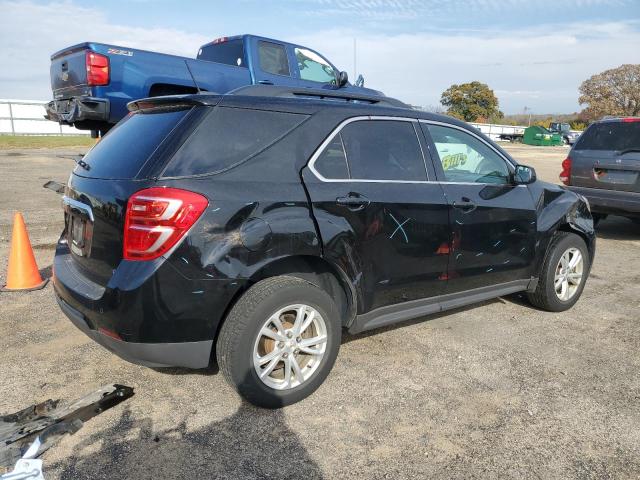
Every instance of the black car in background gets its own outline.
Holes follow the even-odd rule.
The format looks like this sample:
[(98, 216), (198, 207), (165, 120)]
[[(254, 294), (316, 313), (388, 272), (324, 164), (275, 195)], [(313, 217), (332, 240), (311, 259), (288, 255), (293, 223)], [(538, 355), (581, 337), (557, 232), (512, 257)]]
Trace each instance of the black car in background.
[(75, 325), (96, 341), (127, 360), (149, 366), (207, 367), (215, 358), (227, 380), (248, 400), (264, 407), (279, 407), (303, 399), (321, 385), (336, 359), (343, 329), (359, 332), (516, 292), (526, 292), (534, 305), (552, 311), (566, 311), (580, 298), (596, 250), (591, 214), (583, 198), (561, 187), (536, 180), (534, 169), (519, 165), (506, 152), (467, 124), (446, 116), (415, 111), (398, 101), (325, 90), (249, 87), (230, 95), (201, 94), (140, 100), (129, 105), (132, 112), (86, 155), (70, 176), (64, 199), (65, 229), (56, 248), (54, 284), (59, 306)]
[(591, 124), (580, 137), (562, 164), (563, 169), (559, 179), (572, 190), (588, 198), (595, 221), (599, 220), (610, 214), (625, 216), (640, 222), (640, 117), (628, 117), (626, 118), (609, 118)]

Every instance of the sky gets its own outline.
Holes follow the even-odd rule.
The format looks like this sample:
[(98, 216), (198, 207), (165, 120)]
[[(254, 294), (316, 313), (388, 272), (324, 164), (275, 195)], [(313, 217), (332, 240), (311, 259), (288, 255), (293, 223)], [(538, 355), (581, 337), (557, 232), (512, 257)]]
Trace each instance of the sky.
[[(522, 113), (527, 106), (534, 113), (570, 113), (580, 110), (578, 88), (581, 82), (596, 73), (628, 63), (640, 64), (640, 0), (246, 0), (201, 2), (185, 0), (140, 0), (93, 2), (78, 1), (0, 1), (0, 98), (48, 100), (52, 97), (49, 84), (50, 55), (61, 48), (87, 40), (194, 57), (200, 45), (221, 36), (251, 33), (305, 45), (318, 50), (354, 80), (354, 73), (364, 75), (366, 85), (409, 103), (433, 109), (439, 105), (441, 93), (452, 84), (477, 80), (488, 84), (498, 96), (501, 110), (508, 114)], [(356, 42), (356, 66), (354, 62), (354, 38)]]

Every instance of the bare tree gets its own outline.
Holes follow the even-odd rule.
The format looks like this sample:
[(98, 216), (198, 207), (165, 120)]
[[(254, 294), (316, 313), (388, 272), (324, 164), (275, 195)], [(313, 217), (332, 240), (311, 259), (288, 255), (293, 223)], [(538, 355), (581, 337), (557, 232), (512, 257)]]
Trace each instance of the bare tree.
[(591, 77), (581, 84), (579, 101), (581, 105), (586, 104), (585, 112), (587, 116), (593, 119), (599, 118), (605, 115), (636, 116), (640, 114), (640, 65), (626, 64), (617, 68), (604, 71)]

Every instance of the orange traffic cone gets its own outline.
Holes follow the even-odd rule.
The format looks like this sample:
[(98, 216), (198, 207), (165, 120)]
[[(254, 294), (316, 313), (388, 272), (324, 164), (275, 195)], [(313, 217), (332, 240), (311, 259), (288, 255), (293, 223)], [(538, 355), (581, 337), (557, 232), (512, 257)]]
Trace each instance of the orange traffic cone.
[(41, 277), (37, 266), (23, 217), (20, 213), (16, 213), (14, 217), (14, 221), (11, 247), (8, 266), (7, 279), (7, 284), (1, 289), (4, 291), (37, 290), (43, 288), (46, 284), (48, 280)]

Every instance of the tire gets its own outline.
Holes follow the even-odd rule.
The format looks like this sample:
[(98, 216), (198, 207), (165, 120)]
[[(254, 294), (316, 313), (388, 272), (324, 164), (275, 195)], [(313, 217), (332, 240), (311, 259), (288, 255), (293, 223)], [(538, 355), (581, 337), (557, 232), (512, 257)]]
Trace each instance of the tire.
[[(237, 302), (226, 317), (219, 334), (216, 349), (217, 362), (226, 380), (245, 399), (256, 406), (268, 408), (277, 408), (298, 402), (313, 393), (323, 382), (333, 367), (340, 346), (341, 334), (341, 322), (337, 307), (329, 295), (318, 287), (297, 277), (279, 276), (262, 280), (251, 287)], [(300, 325), (311, 322), (300, 334), (287, 339), (286, 334), (294, 334), (298, 318), (302, 319)], [(265, 381), (260, 378), (257, 369), (263, 368), (263, 374), (270, 366), (273, 370), (265, 376)], [(308, 346), (304, 345), (323, 336), (323, 331), (327, 341)], [(280, 326), (270, 323), (274, 317), (280, 322)], [(323, 350), (322, 354), (318, 353), (306, 354), (302, 350), (317, 352)], [(272, 331), (268, 336), (262, 335), (266, 328)], [(266, 361), (264, 366), (257, 366), (256, 362)], [(297, 375), (293, 365), (298, 365)], [(288, 383), (285, 374), (289, 371)], [(273, 360), (266, 362), (268, 356)]]
[[(565, 232), (557, 232), (550, 243), (547, 256), (540, 272), (539, 281), (535, 291), (528, 294), (529, 301), (536, 307), (553, 312), (560, 312), (570, 309), (580, 298), (590, 271), (590, 257), (584, 240), (576, 234)], [(556, 275), (561, 269), (560, 262), (562, 257), (571, 250), (579, 252), (582, 259), (580, 284), (575, 285), (575, 278), (568, 281), (567, 292), (571, 293), (570, 298), (561, 298), (561, 294), (556, 291)], [(565, 287), (561, 286), (561, 293)]]

